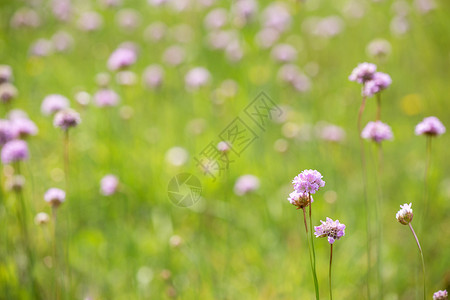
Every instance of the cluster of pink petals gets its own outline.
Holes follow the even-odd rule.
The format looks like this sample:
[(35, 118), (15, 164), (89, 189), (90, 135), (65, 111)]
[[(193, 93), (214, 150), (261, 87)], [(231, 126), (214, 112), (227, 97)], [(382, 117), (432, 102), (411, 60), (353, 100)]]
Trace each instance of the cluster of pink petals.
[(373, 76), (373, 78), (365, 83), (364, 87), (363, 92), (364, 95), (370, 97), (379, 92), (389, 87), (392, 82), (391, 78), (388, 74), (380, 72), (376, 72)]
[(54, 207), (58, 207), (59, 205), (65, 201), (66, 195), (65, 191), (62, 190), (58, 188), (51, 188), (49, 189), (48, 189), (44, 196), (44, 200), (52, 206)]
[(317, 238), (322, 237), (327, 237), (329, 243), (332, 244), (337, 240), (338, 240), (343, 236), (345, 235), (345, 230), (346, 226), (345, 225), (340, 223), (339, 220), (334, 221), (331, 219), (327, 217), (325, 222), (321, 220), (322, 225), (318, 226), (314, 226), (315, 232), (316, 233), (314, 233)]
[(393, 138), (393, 134), (390, 126), (380, 121), (376, 121), (374, 122), (369, 122), (363, 130), (361, 134), (361, 137), (365, 139), (370, 139), (378, 143), (379, 143), (384, 140), (392, 140)]
[(28, 147), (26, 142), (21, 140), (13, 140), (8, 142), (3, 146), (3, 147), (1, 151), (1, 160), (3, 164), (9, 164), (9, 163), (21, 161), (26, 160), (29, 158), (29, 154)]
[(440, 290), (436, 292), (433, 295), (433, 300), (447, 300), (448, 298), (448, 294), (447, 290)]
[(124, 47), (120, 47), (113, 52), (109, 58), (107, 63), (108, 67), (111, 71), (115, 71), (121, 69), (126, 68), (132, 65), (136, 62), (137, 57), (136, 52), (129, 48)]
[(260, 187), (260, 182), (259, 180), (256, 176), (248, 174), (246, 175), (240, 176), (237, 180), (234, 187), (234, 191), (236, 195), (241, 196), (256, 190)]
[(424, 135), (437, 136), (442, 134), (445, 133), (446, 129), (445, 127), (437, 117), (432, 116), (426, 118), (415, 127), (415, 134), (418, 135)]
[(119, 182), (118, 178), (114, 175), (110, 174), (108, 174), (101, 179), (100, 184), (100, 190), (102, 195), (108, 196), (113, 195), (117, 191), (119, 186)]
[(313, 170), (309, 169), (310, 170), (303, 170), (300, 174), (296, 176), (292, 182), (296, 191), (300, 193), (304, 193), (315, 194), (320, 188), (325, 186), (325, 182), (322, 180), (323, 176), (317, 170)]
[(296, 191), (292, 191), (294, 192), (290, 193), (288, 198), (287, 199), (291, 204), (297, 207), (297, 209), (302, 209), (306, 207), (313, 202), (313, 197), (311, 196), (307, 193), (300, 193)]
[(375, 73), (376, 73), (377, 67), (375, 64), (364, 62), (365, 63), (361, 63), (354, 69), (349, 77), (350, 82), (351, 81), (355, 81), (361, 84), (363, 84), (372, 79)]

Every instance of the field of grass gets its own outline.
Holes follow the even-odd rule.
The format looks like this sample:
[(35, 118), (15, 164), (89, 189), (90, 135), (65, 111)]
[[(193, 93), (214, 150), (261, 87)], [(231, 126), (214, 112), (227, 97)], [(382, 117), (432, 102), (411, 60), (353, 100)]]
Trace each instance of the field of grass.
[[(302, 211), (287, 202), (294, 177), (306, 168), (320, 171), (326, 184), (315, 194), (312, 206), (312, 226), (329, 217), (346, 225), (345, 236), (333, 244), (333, 299), (369, 299), (373, 299), (400, 300), (423, 299), (421, 258), (410, 229), (394, 218), (402, 203), (413, 203), (414, 218), (412, 222), (422, 246), (426, 268), (427, 300), (437, 291), (450, 288), (450, 141), (448, 133), (433, 138), (426, 193), (424, 179), (427, 158), (426, 137), (414, 135), (414, 127), (427, 116), (437, 116), (446, 127), (450, 126), (450, 2), (443, 0), (328, 1), (318, 0), (272, 2), (195, 0), (141, 1), (121, 0), (117, 7), (101, 5), (111, 1), (5, 0), (0, 2), (0, 65), (10, 65), (18, 94), (14, 99), (0, 103), (0, 118), (9, 119), (11, 110), (24, 110), (40, 131), (27, 139), (30, 157), (19, 165), (26, 182), (21, 191), (7, 190), (8, 179), (19, 171), (18, 164), (2, 164), (0, 214), (0, 299), (315, 299)], [(381, 93), (381, 120), (391, 126), (395, 139), (380, 144), (365, 140), (368, 207), (364, 199), (364, 184), (357, 119), (361, 100), (361, 85), (347, 79), (354, 68), (361, 62), (370, 62), (392, 77), (392, 85)], [(238, 116), (252, 131), (255, 138), (239, 155), (229, 151), (230, 165), (212, 176), (199, 168), (198, 158), (210, 144), (217, 145)], [(70, 99), (70, 106), (80, 114), (81, 124), (68, 130), (67, 141), (63, 130), (53, 127), (53, 117), (41, 114), (42, 101), (49, 94), (60, 94)], [(191, 207), (176, 206), (169, 198), (168, 184), (179, 173), (191, 173), (201, 184), (201, 195)], [(314, 239), (320, 299), (328, 299), (329, 245), (325, 239)], [(124, 42), (132, 42), (137, 59), (126, 72), (108, 69), (109, 56)], [(121, 97), (118, 105), (98, 108), (94, 100), (83, 106), (76, 99), (81, 90), (93, 95), (105, 84)], [(244, 112), (263, 95), (272, 101), (273, 115), (260, 127)], [(57, 208), (57, 223), (52, 217), (52, 208), (44, 199), (45, 192), (52, 186), (66, 191), (66, 201)], [(203, 67), (210, 73), (209, 82), (198, 88), (187, 87), (185, 75), (195, 67)], [(147, 66), (157, 64), (165, 71), (161, 85), (149, 89), (143, 75)], [(345, 138), (336, 143), (322, 139), (320, 132), (326, 124), (335, 124), (345, 130)], [(296, 89), (279, 77), (286, 65), (298, 66), (302, 82)], [(100, 193), (100, 181), (107, 173), (116, 175), (120, 183), (116, 192), (108, 197)], [(239, 177), (248, 173), (259, 178), (259, 188), (242, 194), (235, 185)], [(103, 21), (98, 30), (83, 31), (83, 13), (94, 10)], [(71, 44), (65, 51), (47, 51), (45, 45), (55, 45), (54, 33), (65, 31)], [(366, 48), (375, 39), (387, 40), (391, 51), (374, 58)], [(167, 48), (177, 45), (186, 55), (176, 67), (167, 63)], [(376, 120), (376, 97), (368, 98), (361, 124)], [(263, 28), (279, 38), (265, 48), (257, 42)], [(55, 6), (64, 2), (72, 3), (67, 19), (53, 12)], [(47, 224), (37, 225), (34, 220), (38, 212), (45, 212), (51, 217)], [(136, 80), (128, 85), (116, 81), (116, 73), (129, 75)], [(211, 44), (232, 35), (225, 50), (212, 48)], [(206, 22), (204, 17), (217, 8), (226, 13), (223, 25), (219, 13)], [(239, 19), (241, 7), (248, 7), (248, 18)], [(128, 13), (129, 23), (120, 25), (120, 19)], [(32, 10), (40, 23), (28, 27), (33, 20)], [(151, 32), (161, 34), (161, 39), (151, 38)], [(281, 44), (290, 44), (289, 50), (277, 48)], [(369, 238), (365, 224), (369, 216)], [(158, 30), (156, 21), (166, 25)], [(18, 21), (27, 8), (29, 14)], [(35, 44), (42, 38), (44, 47)]]

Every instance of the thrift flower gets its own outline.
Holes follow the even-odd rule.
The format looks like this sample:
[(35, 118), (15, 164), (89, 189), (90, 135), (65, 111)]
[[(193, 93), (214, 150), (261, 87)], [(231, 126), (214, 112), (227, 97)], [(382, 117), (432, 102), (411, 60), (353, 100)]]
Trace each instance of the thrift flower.
[(344, 224), (340, 224), (338, 220), (334, 221), (331, 219), (327, 217), (325, 222), (321, 220), (322, 225), (314, 227), (316, 237), (327, 237), (329, 243), (332, 244), (337, 240), (338, 240), (343, 236), (345, 235), (345, 230), (346, 226)]
[(355, 81), (359, 83), (364, 84), (368, 81), (373, 79), (374, 75), (376, 71), (377, 67), (375, 64), (364, 62), (365, 63), (361, 63), (354, 69), (349, 77), (350, 82), (351, 81)]
[(439, 291), (434, 293), (433, 296), (433, 300), (447, 300), (448, 298), (448, 294), (447, 290), (439, 290)]
[(388, 74), (380, 72), (376, 72), (371, 80), (366, 82), (364, 86), (363, 94), (366, 96), (370, 97), (379, 92), (389, 87), (392, 82), (391, 78)]
[(38, 133), (38, 129), (34, 122), (26, 118), (17, 118), (13, 120), (12, 119), (11, 125), (15, 136), (21, 138), (25, 138), (29, 136), (33, 136), (37, 134)]
[(114, 175), (113, 175), (110, 174), (103, 177), (100, 182), (100, 190), (103, 195), (108, 196), (113, 195), (118, 190), (119, 182), (118, 178)]
[(43, 225), (47, 224), (50, 220), (49, 216), (48, 214), (44, 212), (41, 212), (36, 215), (34, 220), (37, 225)]
[(60, 128), (64, 130), (67, 130), (72, 127), (76, 127), (81, 121), (80, 115), (75, 111), (71, 109), (68, 109), (61, 111), (56, 114), (53, 121), (53, 125)]
[(28, 147), (26, 142), (21, 140), (13, 140), (8, 142), (3, 146), (3, 147), (1, 151), (1, 159), (3, 164), (8, 164), (12, 162), (14, 162), (26, 160), (29, 158), (29, 154)]
[(407, 225), (412, 221), (413, 217), (413, 211), (411, 207), (412, 203), (408, 204), (400, 205), (401, 209), (397, 212), (396, 217), (399, 222), (404, 225)]
[(52, 94), (45, 97), (41, 105), (41, 112), (45, 115), (50, 115), (59, 111), (65, 109), (69, 107), (69, 100), (65, 97), (61, 95), (57, 94)]
[(300, 174), (296, 176), (292, 182), (296, 191), (300, 193), (307, 193), (314, 194), (322, 187), (324, 187), (325, 183), (322, 179), (324, 177), (318, 171), (309, 169), (310, 170), (303, 170)]
[(11, 140), (13, 140), (15, 137), (15, 133), (11, 122), (7, 120), (1, 119), (0, 120), (0, 147), (2, 146)]
[(110, 89), (103, 89), (99, 91), (94, 95), (94, 101), (97, 106), (100, 107), (116, 106), (118, 104), (120, 100), (120, 96), (114, 91)]
[(62, 190), (58, 188), (52, 188), (48, 189), (44, 196), (44, 200), (51, 205), (51, 206), (56, 208), (57, 207), (64, 202), (65, 202), (66, 195), (65, 191)]
[(373, 122), (369, 122), (363, 130), (361, 134), (361, 137), (365, 139), (371, 139), (376, 142), (379, 143), (384, 140), (392, 140), (393, 138), (393, 134), (391, 129), (390, 126), (380, 121), (377, 121)]
[(252, 175), (243, 175), (238, 178), (235, 184), (234, 189), (235, 194), (239, 196), (242, 196), (253, 191), (257, 190), (260, 186), (260, 182), (258, 178), (256, 176)]
[[(313, 198), (308, 195), (310, 194), (304, 193), (300, 193), (296, 191), (293, 191), (293, 192), (289, 194), (288, 201), (299, 209), (303, 209), (313, 202)], [(311, 198), (311, 203), (310, 201)]]
[(121, 69), (126, 68), (130, 66), (136, 62), (136, 52), (128, 48), (122, 47), (124, 48), (119, 48), (114, 51), (111, 55), (108, 60), (108, 67), (111, 71), (115, 71)]
[(422, 135), (437, 136), (442, 134), (445, 133), (446, 129), (444, 126), (437, 117), (432, 116), (426, 118), (415, 127), (415, 134), (418, 135)]

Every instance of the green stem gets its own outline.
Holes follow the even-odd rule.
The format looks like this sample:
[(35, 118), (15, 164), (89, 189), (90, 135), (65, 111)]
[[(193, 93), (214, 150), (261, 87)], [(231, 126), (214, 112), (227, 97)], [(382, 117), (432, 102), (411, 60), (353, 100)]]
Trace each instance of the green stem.
[(311, 195), (309, 192), (308, 194), (310, 206), (309, 204), (309, 213), (310, 231), (311, 245), (313, 261), (313, 271), (314, 281), (315, 285), (316, 299), (319, 300), (319, 288), (317, 276), (316, 271), (316, 262), (315, 251), (313, 234), (312, 225), (312, 217), (311, 219), (312, 213), (312, 206)]
[(377, 251), (376, 255), (377, 271), (377, 278), (379, 290), (379, 299), (383, 299), (384, 289), (382, 278), (382, 264), (381, 260), (382, 256), (382, 248), (381, 244), (383, 239), (382, 220), (381, 213), (381, 209), (383, 206), (383, 196), (382, 189), (380, 181), (381, 180), (382, 160), (382, 152), (381, 143), (376, 143), (376, 151), (375, 155), (376, 167), (375, 179), (377, 188), (377, 195), (376, 208), (375, 212), (376, 214), (377, 234), (376, 247)]
[(376, 119), (378, 122), (381, 118), (381, 94), (379, 93), (376, 94), (377, 104), (377, 108)]
[(58, 273), (58, 266), (59, 268), (57, 253), (57, 208), (54, 206), (52, 206), (53, 226), (53, 258), (54, 278), (54, 289), (55, 299), (58, 300), (60, 299), (59, 294)]
[(305, 208), (301, 209), (303, 210), (304, 223), (305, 227), (306, 237), (308, 248), (310, 260), (310, 265), (313, 278), (314, 286), (315, 286), (316, 300), (317, 298), (317, 291), (316, 282), (314, 274), (314, 267), (313, 262), (311, 245), (309, 239), (308, 231), (307, 220), (306, 212)]
[(411, 224), (412, 223), (408, 223), (409, 227), (416, 241), (421, 257), (422, 266), (423, 278), (423, 299), (426, 300), (426, 281), (425, 270), (425, 266), (423, 254), (419, 241), (415, 232)]
[(332, 300), (332, 279), (331, 281), (332, 277), (331, 275), (332, 265), (333, 248), (333, 244), (331, 244), (330, 251), (330, 255), (329, 272), (329, 286), (330, 300)]
[(371, 299), (370, 285), (371, 263), (371, 241), (369, 211), (369, 204), (367, 192), (367, 177), (366, 175), (367, 171), (365, 155), (364, 150), (364, 142), (361, 136), (362, 126), (361, 127), (362, 114), (364, 110), (366, 101), (366, 97), (364, 95), (359, 109), (357, 123), (358, 135), (360, 143), (360, 150), (362, 171), (363, 187), (365, 210), (366, 232), (367, 240), (366, 238), (367, 256), (367, 260), (366, 285), (367, 289), (366, 291), (367, 295), (367, 299)]
[[(424, 174), (424, 212), (422, 218), (426, 218), (426, 216), (428, 208), (428, 184), (429, 170), (431, 162), (431, 153), (432, 137), (427, 135), (426, 140), (426, 162)], [(421, 224), (422, 226), (423, 228), (423, 224)]]

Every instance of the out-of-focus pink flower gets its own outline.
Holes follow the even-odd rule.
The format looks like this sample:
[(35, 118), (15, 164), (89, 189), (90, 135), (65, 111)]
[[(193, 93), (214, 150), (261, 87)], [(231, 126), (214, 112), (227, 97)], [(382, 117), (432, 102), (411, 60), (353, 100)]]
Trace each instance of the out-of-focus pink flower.
[(269, 27), (277, 30), (280, 32), (284, 32), (290, 27), (292, 18), (288, 8), (283, 2), (274, 2), (265, 9), (262, 14), (262, 20), (264, 27)]
[(72, 10), (71, 1), (69, 0), (53, 0), (52, 3), (52, 10), (53, 14), (58, 20), (63, 21), (65, 22), (69, 20), (72, 14)]
[(164, 76), (164, 71), (162, 67), (158, 65), (150, 65), (145, 69), (142, 78), (143, 76), (143, 81), (146, 86), (152, 89), (158, 88), (158, 87), (162, 85)]
[(176, 66), (179, 65), (184, 62), (185, 58), (185, 52), (184, 48), (180, 46), (174, 45), (175, 46), (171, 46), (164, 51), (162, 59), (164, 62), (172, 66)]
[(119, 95), (114, 91), (110, 89), (100, 89), (94, 96), (94, 102), (98, 107), (102, 107), (115, 106), (119, 103), (120, 99)]
[(273, 59), (279, 62), (283, 62), (283, 63), (296, 61), (297, 57), (297, 51), (292, 45), (286, 44), (279, 44), (273, 47), (271, 54)]
[(91, 11), (87, 12), (83, 12), (80, 16), (78, 20), (78, 26), (81, 30), (89, 32), (99, 30), (103, 24), (103, 19), (101, 15), (94, 11)]
[(71, 49), (73, 45), (74, 41), (72, 36), (68, 33), (64, 31), (59, 31), (53, 35), (51, 39), (52, 40), (53, 48), (56, 52), (65, 52)]
[(53, 46), (51, 41), (46, 39), (39, 39), (36, 41), (31, 45), (30, 54), (34, 56), (39, 56), (43, 57), (48, 56), (52, 53), (53, 49)]
[(108, 67), (111, 71), (116, 71), (120, 69), (126, 68), (132, 65), (136, 62), (137, 57), (135, 51), (132, 50), (127, 48), (118, 48), (111, 54), (109, 58), (107, 63)]
[(223, 8), (217, 8), (212, 10), (208, 13), (204, 19), (204, 25), (208, 30), (218, 29), (222, 27), (226, 24), (228, 17), (227, 10)]
[(210, 72), (206, 69), (202, 67), (197, 67), (192, 69), (186, 74), (185, 79), (186, 87), (189, 89), (197, 89), (208, 84), (211, 78)]
[(61, 95), (57, 94), (51, 94), (47, 96), (46, 96), (43, 101), (41, 105), (41, 111), (44, 115), (48, 115), (52, 114), (69, 107), (69, 100), (65, 97)]
[(108, 174), (101, 179), (100, 184), (100, 190), (101, 194), (106, 196), (110, 196), (116, 193), (118, 189), (119, 185), (119, 181), (116, 175)]
[(259, 180), (256, 176), (247, 174), (247, 175), (240, 176), (236, 181), (234, 188), (234, 191), (236, 195), (241, 196), (259, 189), (260, 185), (260, 181)]
[(163, 39), (165, 36), (167, 32), (167, 27), (165, 23), (161, 22), (154, 22), (147, 27), (144, 32), (144, 39), (150, 42), (157, 42)]
[(122, 9), (117, 13), (117, 17), (116, 17), (118, 25), (123, 29), (131, 31), (132, 30), (134, 30), (140, 25), (141, 21), (141, 17), (138, 11), (137, 11), (133, 9)]
[(25, 7), (24, 7), (17, 10), (12, 17), (10, 21), (10, 24), (12, 28), (28, 27), (35, 28), (39, 27), (41, 23), (41, 20), (39, 16), (35, 10)]

